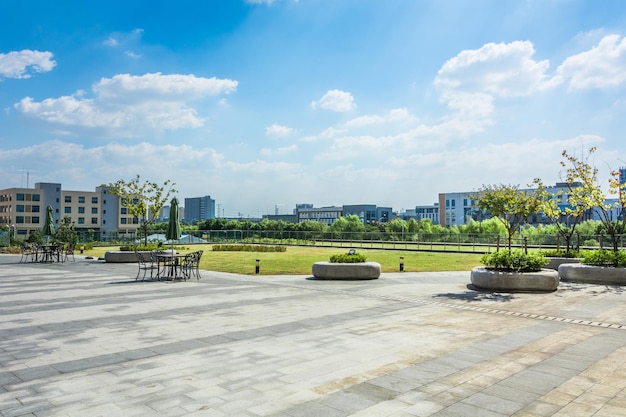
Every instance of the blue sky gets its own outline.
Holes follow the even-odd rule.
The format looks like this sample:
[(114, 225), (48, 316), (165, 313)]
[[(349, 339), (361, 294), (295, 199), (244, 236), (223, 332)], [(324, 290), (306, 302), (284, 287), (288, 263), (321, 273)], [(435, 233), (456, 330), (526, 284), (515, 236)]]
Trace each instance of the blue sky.
[(66, 190), (93, 190), (97, 185), (140, 175), (146, 180), (175, 182), (179, 198), (212, 195), (224, 216), (252, 216), (291, 211), (297, 202), (319, 205), (374, 204), (400, 210), (435, 202), (439, 192), (473, 191), (485, 184), (529, 184), (536, 176), (548, 183), (559, 181), (561, 152), (598, 147), (594, 162), (603, 174), (626, 164), (626, 2), (619, 0), (538, 0), (534, 1), (462, 0), (254, 0), (58, 2), (24, 0), (0, 2), (0, 188), (31, 186), (36, 182), (60, 182)]

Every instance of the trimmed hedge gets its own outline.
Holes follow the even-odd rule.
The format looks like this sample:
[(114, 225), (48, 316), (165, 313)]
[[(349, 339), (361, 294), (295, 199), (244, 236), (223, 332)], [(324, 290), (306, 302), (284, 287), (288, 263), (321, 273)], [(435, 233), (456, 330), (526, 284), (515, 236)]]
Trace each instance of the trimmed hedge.
[(260, 252), (286, 252), (286, 246), (277, 246), (255, 245), (236, 245), (230, 244), (228, 245), (213, 245), (212, 248), (213, 251), (225, 251)]
[(330, 263), (356, 263), (365, 262), (367, 258), (365, 254), (359, 253), (350, 254), (343, 253), (341, 254), (330, 255)]
[(582, 263), (594, 266), (609, 267), (626, 267), (626, 252), (622, 251), (622, 250), (615, 252), (611, 250), (596, 250), (594, 251), (588, 251), (584, 253), (582, 259)]
[(481, 257), (481, 261), (486, 267), (490, 267), (498, 270), (512, 272), (536, 272), (541, 270), (549, 261), (543, 254), (537, 253), (525, 253), (520, 250), (516, 250), (510, 251), (504, 250), (499, 252), (485, 254)]

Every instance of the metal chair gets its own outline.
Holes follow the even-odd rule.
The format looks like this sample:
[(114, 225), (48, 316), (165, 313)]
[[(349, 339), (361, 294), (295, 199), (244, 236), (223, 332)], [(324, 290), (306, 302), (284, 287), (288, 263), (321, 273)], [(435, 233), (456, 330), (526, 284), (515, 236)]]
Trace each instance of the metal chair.
[(30, 245), (24, 242), (21, 246), (21, 256), (20, 263), (25, 263), (30, 261), (34, 262), (36, 260), (37, 256), (37, 248), (34, 246)]
[(153, 271), (157, 269), (157, 267), (154, 262), (154, 258), (151, 254), (135, 251), (137, 259), (138, 265), (138, 272), (136, 278), (138, 280), (143, 271), (142, 281), (145, 280), (146, 275), (147, 271), (150, 271), (150, 278), (153, 279)]
[(64, 254), (62, 262), (63, 262), (67, 261), (70, 256), (71, 256), (73, 262), (75, 261), (74, 252), (75, 248), (75, 244), (71, 243), (64, 248)]

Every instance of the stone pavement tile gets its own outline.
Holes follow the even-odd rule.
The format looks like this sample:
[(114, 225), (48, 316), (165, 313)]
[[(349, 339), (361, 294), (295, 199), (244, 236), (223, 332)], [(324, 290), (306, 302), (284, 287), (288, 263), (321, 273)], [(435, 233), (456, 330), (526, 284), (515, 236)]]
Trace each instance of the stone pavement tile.
[(354, 413), (350, 414), (351, 417), (369, 417), (373, 416), (380, 417), (389, 417), (400, 413), (407, 409), (410, 405), (402, 401), (396, 400), (388, 400), (386, 401), (380, 402), (370, 407)]
[(433, 416), (438, 417), (455, 417), (464, 416), (497, 417), (508, 417), (510, 414), (496, 412), (479, 407), (469, 404), (457, 402), (433, 414)]
[(516, 398), (505, 399), (500, 397), (491, 396), (482, 392), (478, 392), (461, 401), (461, 403), (473, 405), (495, 412), (507, 415), (510, 415), (518, 411), (525, 405)]
[(403, 393), (414, 389), (422, 385), (422, 383), (418, 381), (411, 381), (403, 378), (399, 378), (394, 375), (396, 374), (391, 374), (372, 379), (368, 381), (369, 384), (381, 387), (386, 389), (390, 391), (394, 391), (398, 393)]
[(593, 416), (600, 408), (599, 406), (595, 405), (584, 404), (572, 402), (567, 405), (560, 409), (560, 410), (553, 414), (554, 417), (561, 417), (584, 416)]
[(554, 404), (538, 401), (511, 415), (511, 417), (538, 417), (551, 416), (558, 412), (562, 407)]
[(525, 404), (530, 404), (538, 400), (540, 395), (538, 394), (509, 387), (497, 383), (485, 388), (480, 392), (483, 394), (491, 396), (491, 397), (500, 398), (506, 401), (513, 400), (520, 403)]
[(609, 405), (605, 405), (592, 416), (597, 417), (622, 417), (626, 416), (626, 408), (622, 407), (617, 407)]
[(324, 405), (316, 402), (308, 402), (303, 404), (294, 406), (281, 412), (289, 416), (294, 417), (342, 417), (346, 416), (346, 413), (340, 410), (330, 407)]

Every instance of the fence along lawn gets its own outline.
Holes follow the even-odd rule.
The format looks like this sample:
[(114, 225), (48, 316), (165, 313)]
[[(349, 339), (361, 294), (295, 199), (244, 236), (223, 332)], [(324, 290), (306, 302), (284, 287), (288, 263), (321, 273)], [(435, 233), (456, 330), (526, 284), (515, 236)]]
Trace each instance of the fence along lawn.
[[(175, 249), (183, 253), (199, 250), (204, 250), (200, 265), (200, 269), (224, 272), (254, 275), (256, 267), (256, 260), (260, 260), (260, 275), (311, 275), (311, 269), (314, 262), (329, 260), (330, 256), (334, 254), (347, 252), (349, 248), (306, 247), (288, 246), (286, 252), (246, 252), (212, 251), (212, 245), (199, 245), (175, 246)], [(368, 261), (380, 262), (382, 272), (399, 272), (400, 257), (403, 257), (405, 272), (455, 271), (469, 271), (474, 267), (480, 265), (480, 254), (403, 251), (399, 250), (362, 249), (357, 247), (357, 251), (365, 254)], [(86, 251), (85, 254), (96, 257), (103, 257), (106, 251), (119, 249), (116, 247), (96, 247), (92, 250)]]

